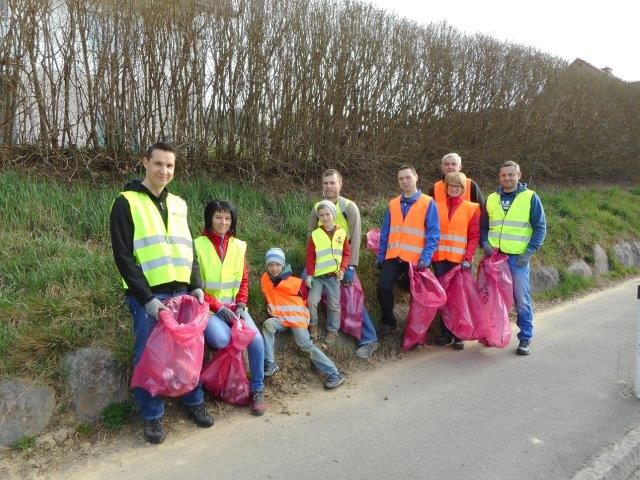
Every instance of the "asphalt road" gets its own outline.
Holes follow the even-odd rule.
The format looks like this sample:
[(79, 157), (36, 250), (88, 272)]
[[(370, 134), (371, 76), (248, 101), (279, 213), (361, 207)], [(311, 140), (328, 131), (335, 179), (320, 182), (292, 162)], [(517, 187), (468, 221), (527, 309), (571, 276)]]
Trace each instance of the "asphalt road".
[(90, 478), (173, 479), (177, 478), (254, 479), (304, 478), (310, 479), (567, 479), (597, 452), (640, 421), (640, 403), (631, 391), (635, 360), (636, 282), (628, 283), (543, 312), (535, 317), (536, 336), (530, 357), (515, 356), (516, 339), (504, 350), (491, 349), (472, 343), (461, 353), (448, 348), (426, 347), (379, 368), (350, 378), (345, 386), (333, 392), (319, 391), (288, 404), (289, 415), (271, 410), (263, 419), (240, 415), (219, 419), (210, 430), (195, 429), (181, 436), (170, 436), (160, 447), (142, 444), (137, 448), (122, 451), (60, 473), (61, 479)]

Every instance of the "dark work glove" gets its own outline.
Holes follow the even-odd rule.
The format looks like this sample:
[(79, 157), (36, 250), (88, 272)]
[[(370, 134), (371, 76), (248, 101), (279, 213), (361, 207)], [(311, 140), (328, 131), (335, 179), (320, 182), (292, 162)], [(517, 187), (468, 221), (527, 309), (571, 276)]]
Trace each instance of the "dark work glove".
[(517, 267), (523, 267), (528, 264), (528, 263), (533, 255), (533, 253), (531, 252), (525, 252), (517, 257), (516, 262)]
[(355, 272), (355, 266), (351, 265), (346, 270), (343, 277), (342, 282), (345, 285), (351, 285), (353, 282), (353, 280)]
[(376, 261), (376, 266), (378, 270), (381, 270), (382, 268), (383, 261), (377, 260)]
[(233, 311), (228, 308), (224, 306), (220, 308), (216, 314), (217, 316), (228, 324), (232, 324), (232, 321), (237, 320), (237, 316), (235, 315)]
[(485, 242), (482, 246), (484, 253), (484, 255), (488, 257), (492, 255), (493, 255), (494, 251), (495, 251), (493, 247), (489, 242)]
[(461, 262), (460, 266), (462, 270), (466, 270), (471, 268), (471, 264), (469, 261), (465, 260)]
[(430, 265), (430, 262), (428, 261), (420, 260), (417, 267), (418, 271), (423, 271), (429, 269)]
[(246, 310), (246, 304), (241, 302), (236, 304), (236, 308), (235, 315), (239, 318), (243, 317), (244, 314)]

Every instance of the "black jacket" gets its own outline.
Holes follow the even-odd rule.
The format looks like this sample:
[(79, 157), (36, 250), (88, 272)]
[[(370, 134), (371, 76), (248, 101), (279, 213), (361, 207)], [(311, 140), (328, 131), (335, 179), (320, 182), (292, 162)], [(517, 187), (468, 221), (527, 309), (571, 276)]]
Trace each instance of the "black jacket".
[[(150, 287), (141, 269), (136, 263), (133, 253), (133, 242), (134, 226), (128, 201), (124, 196), (119, 195), (112, 206), (110, 216), (110, 230), (112, 247), (115, 263), (120, 274), (125, 280), (128, 286), (127, 295), (131, 295), (142, 305), (152, 300), (155, 293), (169, 293), (185, 289), (192, 290), (196, 288), (201, 288), (201, 282), (199, 266), (195, 251), (193, 248), (193, 262), (190, 281), (190, 285), (180, 282), (173, 282)], [(166, 198), (169, 191), (165, 188), (158, 198), (152, 193), (138, 180), (133, 180), (124, 186), (124, 191), (133, 191), (146, 193), (157, 207), (166, 226), (167, 221)]]

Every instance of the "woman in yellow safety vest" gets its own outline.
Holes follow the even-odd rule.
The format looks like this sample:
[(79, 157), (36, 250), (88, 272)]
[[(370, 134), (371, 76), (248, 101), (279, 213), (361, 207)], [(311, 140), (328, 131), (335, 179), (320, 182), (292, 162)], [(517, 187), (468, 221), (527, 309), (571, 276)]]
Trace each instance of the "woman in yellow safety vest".
[[(479, 243), (480, 235), (480, 213), (479, 204), (465, 200), (465, 190), (468, 185), (466, 176), (460, 172), (450, 172), (445, 175), (444, 184), (446, 191), (446, 199), (436, 202), (440, 226), (440, 240), (432, 261), (434, 273), (438, 278), (443, 276), (458, 264), (463, 269), (469, 269)], [(465, 347), (462, 340), (454, 336), (441, 321), (441, 335), (436, 338), (436, 344), (442, 346), (452, 343), (455, 349), (461, 350)]]
[(243, 318), (248, 327), (258, 332), (247, 348), (251, 373), (251, 412), (255, 415), (262, 415), (266, 408), (263, 392), (264, 388), (264, 346), (262, 337), (247, 309), (248, 293), (248, 273), (246, 263), (246, 243), (236, 238), (237, 212), (233, 204), (222, 200), (212, 200), (205, 206), (203, 235), (194, 240), (194, 246), (200, 262), (200, 269), (205, 296), (212, 312), (204, 333), (206, 342), (211, 348), (218, 349), (226, 347), (230, 341), (230, 324), (238, 318)]

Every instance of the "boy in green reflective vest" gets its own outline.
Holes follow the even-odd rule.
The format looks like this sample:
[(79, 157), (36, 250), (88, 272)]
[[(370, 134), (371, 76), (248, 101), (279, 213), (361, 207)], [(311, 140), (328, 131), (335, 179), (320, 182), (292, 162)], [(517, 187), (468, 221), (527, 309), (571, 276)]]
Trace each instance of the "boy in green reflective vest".
[(317, 337), (317, 324), (318, 318), (317, 307), (324, 291), (326, 296), (327, 308), (327, 318), (325, 343), (329, 345), (335, 344), (338, 338), (338, 330), (340, 326), (340, 283), (349, 264), (350, 250), (346, 232), (335, 224), (337, 214), (335, 205), (327, 200), (320, 201), (316, 208), (319, 220), (323, 224), (313, 231), (308, 241), (306, 261), (306, 268), (307, 274), (306, 281), (309, 291), (307, 302), (311, 316), (310, 323), (310, 334)]

